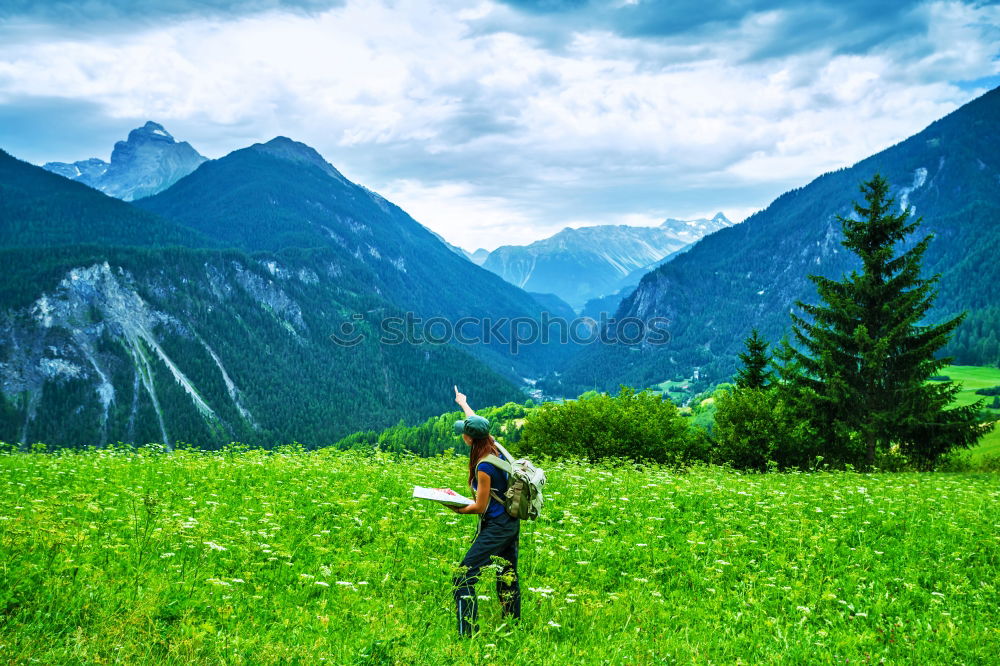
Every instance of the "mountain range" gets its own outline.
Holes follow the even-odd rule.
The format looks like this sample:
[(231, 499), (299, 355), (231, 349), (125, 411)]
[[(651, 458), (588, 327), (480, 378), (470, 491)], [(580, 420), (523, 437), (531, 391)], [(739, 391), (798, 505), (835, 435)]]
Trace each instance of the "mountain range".
[(473, 252), (463, 251), (463, 253), (469, 260), (478, 265), (482, 265), (486, 260), (489, 255), (489, 251), (483, 248), (479, 248)]
[(642, 275), (668, 256), (691, 244), (707, 234), (733, 225), (721, 212), (710, 219), (684, 220), (668, 219), (656, 227), (608, 225), (564, 229), (552, 236), (525, 246), (503, 245), (483, 257), (484, 249), (468, 255), (470, 259), (502, 277), (507, 281), (529, 291), (555, 294), (578, 310), (588, 301), (613, 294), (637, 284)]
[[(212, 447), (232, 441), (270, 445), (295, 440), (312, 445), (332, 442), (348, 433), (439, 413), (457, 383), (482, 405), (523, 398), (521, 377), (539, 377), (565, 362), (571, 348), (533, 344), (514, 351), (501, 340), (482, 342), (486, 328), (503, 335), (486, 317), (536, 319), (544, 306), (530, 295), (468, 261), (391, 202), (345, 178), (308, 146), (280, 137), (205, 163), (159, 194), (130, 204), (0, 152), (0, 254), (10, 270), (0, 290), (0, 440), (72, 445), (185, 440)], [(444, 328), (463, 316), (473, 318), (463, 331), (470, 344), (440, 344), (418, 339), (379, 340), (391, 333), (401, 339), (404, 322), (415, 322), (413, 331), (442, 338)], [(435, 317), (438, 328), (420, 327)]]
[[(653, 229), (616, 226), (570, 229), (524, 248), (499, 248), (484, 259), (518, 285), (476, 264), (478, 257), (449, 244), (380, 195), (352, 182), (309, 146), (283, 137), (239, 149), (217, 160), (202, 160), (186, 174), (150, 180), (141, 174), (177, 174), (173, 137), (162, 137), (150, 122), (116, 145), (118, 171), (91, 161), (42, 169), (0, 152), (0, 260), (6, 268), (0, 287), (0, 440), (73, 445), (182, 440), (213, 448), (231, 441), (268, 445), (293, 441), (322, 446), (349, 433), (441, 413), (457, 383), (476, 405), (523, 399), (527, 384), (552, 397), (572, 396), (591, 388), (615, 390), (620, 382), (639, 387), (693, 377), (696, 389), (730, 379), (745, 337), (754, 326), (772, 343), (786, 333), (795, 302), (816, 300), (810, 273), (836, 278), (858, 266), (842, 246), (838, 215), (849, 215), (861, 182), (879, 172), (891, 182), (897, 206), (923, 218), (921, 232), (935, 234), (923, 266), (928, 275), (940, 274), (938, 300), (927, 321), (968, 313), (946, 351), (963, 363), (985, 364), (1000, 361), (1000, 261), (1000, 89), (988, 93), (891, 148), (792, 190), (737, 226), (718, 214), (713, 220), (669, 221)], [(668, 344), (509, 345), (509, 319), (538, 323), (544, 311), (568, 318), (577, 310), (615, 305), (615, 318), (667, 319)], [(97, 189), (109, 172), (121, 183), (157, 182), (143, 198), (127, 187)], [(468, 342), (438, 344), (461, 321)], [(407, 324), (420, 335), (384, 340)], [(586, 290), (573, 283), (589, 273)], [(604, 291), (603, 301), (583, 299)]]
[(789, 311), (797, 311), (795, 301), (816, 302), (816, 290), (808, 277), (811, 273), (836, 279), (859, 266), (854, 256), (841, 246), (842, 232), (837, 217), (851, 215), (851, 202), (860, 199), (859, 186), (878, 172), (890, 181), (897, 206), (923, 219), (917, 237), (934, 234), (923, 265), (926, 275), (940, 274), (939, 295), (927, 321), (938, 321), (964, 311), (968, 316), (945, 351), (961, 363), (994, 364), (1000, 360), (997, 339), (1000, 328), (1000, 261), (1000, 97), (1000, 87), (971, 102), (900, 143), (847, 168), (822, 175), (805, 186), (786, 193), (742, 223), (706, 236), (690, 249), (643, 277), (639, 285), (619, 306), (615, 317), (668, 318), (669, 345), (590, 345), (556, 378), (542, 384), (548, 392), (569, 394), (588, 388), (614, 389), (619, 383), (648, 387), (670, 378), (699, 376), (702, 387), (730, 379), (736, 367), (736, 355), (754, 326), (773, 343), (789, 332)]

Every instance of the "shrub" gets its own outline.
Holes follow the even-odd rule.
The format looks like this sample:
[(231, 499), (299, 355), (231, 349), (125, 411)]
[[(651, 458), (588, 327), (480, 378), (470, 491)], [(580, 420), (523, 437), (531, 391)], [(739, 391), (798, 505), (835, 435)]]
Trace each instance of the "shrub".
[(940, 472), (963, 473), (979, 473), (984, 472), (991, 473), (1000, 471), (1000, 454), (987, 454), (976, 458), (967, 451), (954, 451), (943, 457), (934, 471)]
[(714, 400), (716, 410), (711, 453), (712, 462), (731, 465), (736, 468), (763, 471), (773, 468), (810, 468), (821, 453), (821, 440), (808, 419), (803, 418), (783, 400), (780, 393), (772, 389), (755, 389), (729, 387), (716, 393)]
[(497, 421), (505, 421), (524, 417), (527, 412), (528, 406), (510, 402), (501, 406), (492, 408), (486, 408), (480, 411), (492, 422)]
[(987, 454), (989, 455), (982, 456), (978, 462), (977, 469), (979, 471), (992, 472), (1000, 472), (1000, 454)]
[(648, 391), (637, 392), (627, 387), (622, 387), (617, 397), (589, 391), (578, 399), (560, 404), (547, 403), (528, 415), (522, 431), (521, 450), (528, 455), (544, 454), (554, 457), (586, 457), (594, 460), (618, 457), (640, 460), (683, 463), (703, 457), (704, 451), (702, 440), (689, 426), (674, 404)]
[(777, 443), (783, 436), (783, 426), (777, 417), (775, 392), (769, 390), (755, 389), (720, 390), (715, 397), (716, 412), (713, 433), (712, 462), (727, 463), (737, 468), (746, 469), (766, 470), (768, 461), (776, 460)]

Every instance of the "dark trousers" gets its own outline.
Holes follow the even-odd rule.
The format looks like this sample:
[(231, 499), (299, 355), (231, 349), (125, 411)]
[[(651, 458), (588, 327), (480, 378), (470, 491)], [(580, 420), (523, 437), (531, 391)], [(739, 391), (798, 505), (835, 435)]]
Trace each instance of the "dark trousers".
[(478, 606), (475, 588), (482, 568), (492, 563), (492, 556), (497, 556), (504, 561), (496, 577), (496, 589), (503, 616), (515, 619), (520, 618), (520, 604), (521, 598), (517, 572), (517, 564), (520, 521), (504, 514), (491, 518), (483, 516), (477, 536), (460, 565), (461, 572), (453, 579), (453, 586), (459, 635), (470, 635), (478, 630), (477, 621)]

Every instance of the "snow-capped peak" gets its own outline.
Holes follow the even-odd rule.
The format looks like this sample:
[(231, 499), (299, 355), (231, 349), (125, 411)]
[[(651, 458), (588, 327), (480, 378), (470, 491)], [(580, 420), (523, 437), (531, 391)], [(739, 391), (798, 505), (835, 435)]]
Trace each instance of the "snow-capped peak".
[(129, 141), (142, 137), (150, 137), (166, 139), (173, 144), (175, 138), (160, 124), (153, 121), (147, 121), (143, 126), (130, 132), (129, 137)]

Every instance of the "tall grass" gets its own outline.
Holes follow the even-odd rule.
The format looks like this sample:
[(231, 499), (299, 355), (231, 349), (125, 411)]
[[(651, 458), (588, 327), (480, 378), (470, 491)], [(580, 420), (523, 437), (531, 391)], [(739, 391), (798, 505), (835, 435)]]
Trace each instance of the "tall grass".
[(619, 467), (584, 462), (546, 462), (549, 492), (543, 519), (522, 525), (520, 568), (525, 614), (519, 628), (502, 624), (489, 573), (480, 583), (482, 633), (471, 641), (456, 637), (449, 578), (472, 538), (474, 519), (410, 497), (412, 485), (463, 487), (463, 459), (285, 449), (274, 452), (103, 451), (0, 455), (0, 661), (15, 663), (335, 663), (339, 664), (796, 663), (993, 663), (1000, 648), (1000, 475), (834, 473), (741, 475), (718, 468)]

